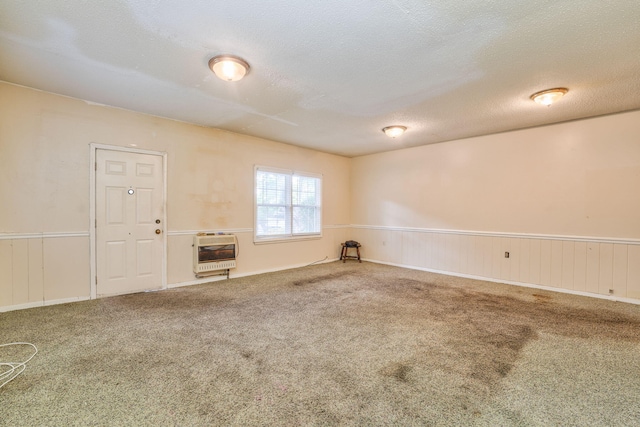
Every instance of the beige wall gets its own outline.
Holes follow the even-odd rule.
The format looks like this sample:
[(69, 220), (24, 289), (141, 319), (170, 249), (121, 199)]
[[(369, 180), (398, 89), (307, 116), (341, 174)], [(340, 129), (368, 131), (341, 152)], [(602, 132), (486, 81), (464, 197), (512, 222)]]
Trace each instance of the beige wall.
[(640, 111), (444, 143), (355, 158), (352, 167), (352, 223), (357, 224), (487, 231), (630, 238), (640, 239), (640, 139)]
[(355, 158), (352, 163), (352, 210), (353, 236), (362, 243), (364, 257), (372, 260), (451, 273), (624, 298), (640, 298), (640, 111), (626, 113), (420, 147)]
[[(61, 301), (88, 298), (90, 294), (89, 264), (89, 175), (90, 143), (128, 147), (133, 144), (142, 149), (166, 152), (168, 159), (168, 194), (167, 207), (168, 245), (167, 276), (169, 285), (192, 282), (196, 279), (192, 271), (192, 232), (201, 230), (214, 231), (237, 230), (242, 247), (237, 269), (232, 274), (245, 274), (306, 264), (328, 257), (335, 258), (339, 255), (339, 243), (348, 232), (350, 191), (349, 184), (350, 159), (275, 142), (97, 105), (0, 82), (0, 250), (0, 307), (29, 305), (35, 301)], [(255, 164), (294, 169), (323, 174), (323, 239), (253, 246), (253, 184)]]
[[(476, 277), (640, 300), (640, 142), (640, 111), (348, 159), (270, 141), (106, 107), (0, 82), (0, 309), (90, 298), (89, 215), (89, 143), (95, 143), (162, 151), (168, 154), (168, 244), (167, 277), (169, 286), (193, 283), (191, 242), (194, 231), (235, 231), (242, 249), (234, 276), (292, 267), (339, 255), (339, 243), (351, 237), (361, 242), (365, 259)], [(324, 175), (323, 239), (264, 245), (253, 245), (253, 168), (255, 164), (316, 172)]]

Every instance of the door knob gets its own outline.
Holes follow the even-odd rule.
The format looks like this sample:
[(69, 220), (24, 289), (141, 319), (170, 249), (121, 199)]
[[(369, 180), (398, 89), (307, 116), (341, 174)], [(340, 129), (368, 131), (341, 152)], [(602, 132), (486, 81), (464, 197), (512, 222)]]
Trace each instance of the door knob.
[(160, 234), (161, 232), (161, 230), (160, 229), (156, 229), (155, 232), (156, 234)]

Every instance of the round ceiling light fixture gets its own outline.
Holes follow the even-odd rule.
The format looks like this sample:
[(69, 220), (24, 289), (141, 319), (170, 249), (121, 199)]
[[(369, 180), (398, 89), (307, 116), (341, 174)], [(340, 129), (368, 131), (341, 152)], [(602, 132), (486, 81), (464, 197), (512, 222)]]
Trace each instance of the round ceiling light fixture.
[(388, 126), (383, 128), (382, 131), (388, 136), (392, 138), (394, 138), (402, 135), (407, 129), (407, 127), (403, 126), (395, 125), (393, 126)]
[(249, 64), (241, 58), (231, 55), (219, 55), (210, 59), (208, 64), (213, 73), (219, 78), (226, 81), (237, 81), (242, 79), (249, 72), (250, 68)]
[(534, 93), (530, 98), (535, 102), (542, 105), (549, 106), (564, 96), (568, 92), (568, 88), (554, 88)]

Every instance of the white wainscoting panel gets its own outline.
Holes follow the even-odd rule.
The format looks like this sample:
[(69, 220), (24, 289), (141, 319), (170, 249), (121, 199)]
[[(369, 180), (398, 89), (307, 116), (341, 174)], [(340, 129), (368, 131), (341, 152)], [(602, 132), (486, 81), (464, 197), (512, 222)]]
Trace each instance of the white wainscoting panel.
[(0, 312), (4, 311), (86, 299), (89, 297), (89, 262), (88, 233), (40, 233), (0, 235)]
[(628, 270), (627, 279), (627, 297), (640, 300), (640, 245), (630, 245), (628, 248), (628, 262), (627, 266)]
[[(352, 225), (351, 238), (360, 242), (362, 257), (368, 260), (434, 271), (528, 285), (548, 287), (573, 292), (636, 300), (640, 300), (640, 241), (631, 239), (608, 239), (567, 236), (544, 236), (450, 230), (438, 230)], [(504, 257), (507, 251), (510, 258)]]
[(0, 240), (0, 307), (11, 305), (13, 298), (13, 263), (12, 246), (10, 240)]
[[(573, 292), (617, 298), (640, 302), (640, 241), (633, 240), (578, 237), (520, 235), (511, 234), (382, 227), (337, 225), (325, 227), (323, 239), (302, 244), (282, 244), (288, 257), (277, 256), (276, 263), (267, 256), (274, 248), (256, 248), (251, 242), (252, 230), (234, 230), (241, 241), (242, 275), (253, 274), (298, 266), (326, 255), (329, 260), (339, 258), (340, 243), (351, 238), (362, 243), (361, 253), (364, 259), (414, 268), (525, 285), (542, 286)], [(88, 299), (89, 295), (89, 266), (88, 232), (67, 233), (0, 234), (0, 311)], [(192, 231), (170, 233), (169, 282), (175, 285), (192, 278)], [(173, 249), (179, 249), (180, 257)], [(505, 258), (505, 252), (509, 252), (509, 258)]]
[(573, 275), (574, 283), (574, 290), (583, 292), (587, 292), (586, 283), (587, 261), (587, 242), (575, 242), (574, 251)]

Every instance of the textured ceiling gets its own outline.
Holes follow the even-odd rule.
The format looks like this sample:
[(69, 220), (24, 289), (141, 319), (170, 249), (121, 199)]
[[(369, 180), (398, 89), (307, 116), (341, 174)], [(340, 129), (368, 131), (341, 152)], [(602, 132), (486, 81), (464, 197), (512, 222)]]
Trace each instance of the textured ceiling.
[[(354, 156), (564, 121), (640, 108), (640, 0), (501, 0), (474, 2), (463, 0), (328, 0), (316, 3), (305, 0), (168, 1), (150, 0), (91, 1), (79, 0), (1, 0), (0, 5), (0, 80), (118, 107), (349, 156)], [(208, 59), (223, 52), (240, 56), (251, 64), (251, 73), (241, 82), (228, 83), (216, 78), (207, 67)], [(562, 101), (548, 108), (537, 105), (528, 98), (533, 92), (559, 86), (571, 89)], [(380, 129), (393, 123), (408, 126), (407, 134), (394, 140), (386, 137)]]

